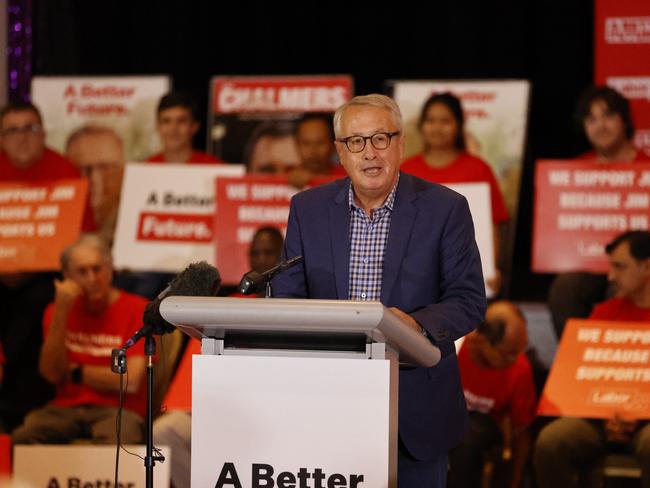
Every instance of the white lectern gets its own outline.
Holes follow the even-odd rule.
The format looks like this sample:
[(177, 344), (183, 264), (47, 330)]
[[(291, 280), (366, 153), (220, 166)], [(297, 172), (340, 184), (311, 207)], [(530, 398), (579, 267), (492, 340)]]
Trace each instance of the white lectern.
[(440, 352), (425, 336), (412, 330), (380, 303), (330, 300), (167, 297), (160, 306), (161, 315), (189, 335), (202, 340), (202, 354), (193, 359), (192, 438), (192, 486), (275, 488), (373, 488), (396, 487), (398, 366), (433, 366), (440, 360)]

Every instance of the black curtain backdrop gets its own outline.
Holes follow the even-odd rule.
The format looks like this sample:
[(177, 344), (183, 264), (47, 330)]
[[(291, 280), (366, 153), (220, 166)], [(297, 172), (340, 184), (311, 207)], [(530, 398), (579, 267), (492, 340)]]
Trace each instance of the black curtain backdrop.
[[(522, 78), (530, 80), (532, 88), (527, 147), (516, 228), (509, 298), (520, 300), (545, 300), (550, 276), (530, 273), (530, 254), (534, 160), (540, 158), (569, 158), (587, 148), (572, 118), (578, 93), (593, 80), (593, 2), (584, 0), (553, 1), (549, 0), (418, 1), (368, 2), (305, 2), (293, 6), (280, 2), (166, 1), (139, 0), (102, 2), (78, 0), (34, 0), (34, 26), (33, 69), (35, 75), (71, 75), (170, 74), (175, 89), (194, 92), (205, 117), (209, 79), (215, 75), (292, 74), (318, 74), (349, 73), (354, 77), (356, 95), (383, 91), (385, 79), (495, 79)], [(205, 144), (205, 132), (195, 141), (199, 147)]]

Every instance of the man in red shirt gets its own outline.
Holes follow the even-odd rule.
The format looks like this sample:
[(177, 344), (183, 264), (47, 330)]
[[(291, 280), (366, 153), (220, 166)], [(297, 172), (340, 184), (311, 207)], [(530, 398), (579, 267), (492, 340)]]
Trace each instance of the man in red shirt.
[(157, 128), (163, 148), (161, 153), (151, 156), (146, 162), (159, 163), (179, 163), (216, 164), (222, 162), (209, 154), (193, 149), (192, 142), (194, 135), (198, 132), (200, 125), (198, 121), (196, 104), (191, 94), (178, 92), (179, 93), (170, 93), (162, 97), (157, 108)]
[[(610, 448), (618, 450), (631, 450), (635, 453), (642, 470), (642, 487), (650, 487), (650, 424), (632, 419), (624, 419), (617, 416), (605, 421), (575, 418), (559, 418), (547, 425), (540, 433), (535, 446), (535, 464), (539, 488), (549, 487), (553, 488), (579, 486), (579, 473)], [(595, 307), (589, 319), (620, 321), (650, 322), (650, 231), (632, 231), (620, 235), (606, 247), (610, 262), (609, 281), (613, 284), (615, 296)]]
[[(635, 162), (642, 161), (650, 162), (650, 156), (635, 147), (633, 141), (634, 129), (628, 100), (615, 90), (606, 86), (591, 86), (586, 89), (579, 99), (576, 116), (586, 137), (593, 149), (579, 156), (578, 159), (596, 161), (602, 163)], [(573, 272), (557, 275), (550, 288), (548, 301), (558, 339), (560, 338), (567, 318), (584, 318), (588, 317), (594, 305), (605, 300), (607, 293), (607, 280), (604, 275), (584, 272)]]
[(87, 124), (74, 131), (68, 138), (66, 146), (66, 154), (88, 180), (89, 186), (89, 203), (98, 232), (104, 240), (111, 244), (113, 240), (117, 218), (125, 161), (123, 142), (119, 135), (113, 130), (107, 127)]
[[(57, 387), (56, 396), (51, 403), (28, 414), (23, 424), (12, 433), (14, 443), (66, 443), (77, 438), (89, 438), (98, 443), (114, 443), (116, 439), (115, 421), (119, 399), (120, 377), (111, 371), (111, 349), (120, 347), (140, 328), (146, 302), (144, 298), (126, 293), (111, 286), (112, 268), (110, 251), (104, 241), (94, 235), (86, 235), (63, 251), (61, 258), (63, 281), (55, 280), (55, 300), (46, 309), (43, 320), (45, 338), (39, 360), (39, 369), (44, 378)], [(121, 440), (124, 444), (142, 442), (142, 417), (145, 412), (145, 360), (143, 346), (141, 342), (129, 350), (128, 374), (122, 419)]]
[(0, 111), (0, 146), (2, 150), (0, 157), (0, 181), (40, 181), (64, 178), (77, 178), (81, 176), (79, 171), (71, 162), (45, 146), (45, 134), (40, 113), (32, 103), (10, 103)]
[(491, 303), (486, 312), (486, 320), (467, 336), (458, 354), (458, 358), (462, 384), (469, 413), (469, 428), (461, 445), (449, 452), (450, 469), (447, 487), (472, 487), (481, 486), (483, 456), (486, 449), (501, 442), (512, 449), (513, 467), (511, 486), (519, 486), (531, 444), (529, 427), (535, 417), (536, 398), (531, 367), (524, 353), (527, 343), (526, 321), (521, 311), (511, 302), (500, 301)]
[(296, 145), (301, 163), (289, 171), (287, 175), (289, 184), (297, 188), (302, 188), (316, 178), (326, 176), (346, 177), (348, 172), (337, 162), (332, 121), (330, 116), (326, 114), (309, 114), (297, 123), (295, 133)]

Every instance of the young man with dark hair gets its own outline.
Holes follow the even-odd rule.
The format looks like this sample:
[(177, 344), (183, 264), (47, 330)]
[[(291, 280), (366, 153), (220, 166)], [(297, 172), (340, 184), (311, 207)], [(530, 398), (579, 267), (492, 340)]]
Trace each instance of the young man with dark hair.
[[(591, 86), (584, 91), (579, 100), (576, 112), (576, 118), (593, 149), (579, 156), (579, 159), (608, 163), (650, 161), (650, 157), (633, 145), (634, 128), (627, 99), (614, 89), (606, 86)], [(584, 318), (588, 317), (594, 305), (604, 300), (607, 294), (607, 280), (604, 275), (585, 272), (571, 272), (558, 275), (553, 282), (549, 291), (549, 306), (552, 315), (554, 328), (559, 339), (568, 318)]]
[(159, 103), (157, 111), (157, 128), (163, 148), (162, 152), (150, 157), (146, 162), (159, 163), (182, 163), (215, 164), (222, 162), (211, 155), (204, 152), (195, 150), (192, 145), (192, 141), (200, 126), (197, 115), (197, 106), (191, 94), (180, 92), (172, 92), (162, 97)]

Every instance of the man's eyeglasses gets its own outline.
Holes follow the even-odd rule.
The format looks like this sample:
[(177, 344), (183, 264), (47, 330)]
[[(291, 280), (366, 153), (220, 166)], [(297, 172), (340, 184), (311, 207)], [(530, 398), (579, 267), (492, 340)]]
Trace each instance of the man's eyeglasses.
[(348, 137), (347, 138), (337, 139), (337, 141), (345, 143), (349, 151), (353, 153), (358, 153), (364, 150), (366, 146), (366, 141), (369, 140), (374, 148), (378, 150), (382, 150), (389, 147), (392, 137), (401, 134), (397, 131), (395, 132), (379, 132), (369, 136), (361, 136), (357, 135)]
[(2, 136), (15, 136), (22, 133), (33, 134), (39, 134), (44, 130), (40, 124), (32, 124), (27, 126), (19, 127), (9, 127), (1, 131)]

